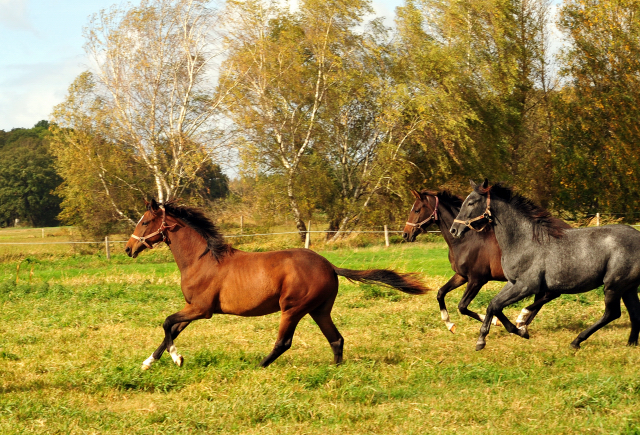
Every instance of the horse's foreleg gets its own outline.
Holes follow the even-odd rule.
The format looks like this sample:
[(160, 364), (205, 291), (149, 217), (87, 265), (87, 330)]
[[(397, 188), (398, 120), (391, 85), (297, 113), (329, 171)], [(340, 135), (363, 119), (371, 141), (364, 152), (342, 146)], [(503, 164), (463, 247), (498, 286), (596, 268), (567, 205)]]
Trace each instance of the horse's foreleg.
[(573, 348), (578, 349), (580, 348), (580, 344), (599, 329), (621, 316), (621, 311), (620, 304), (621, 294), (609, 289), (605, 289), (605, 311), (602, 318), (592, 325), (592, 326), (581, 332), (571, 344)]
[(291, 312), (294, 310), (290, 310), (282, 312), (279, 329), (278, 338), (272, 351), (268, 356), (264, 358), (260, 364), (261, 367), (267, 367), (281, 355), (291, 347), (293, 335), (300, 320), (307, 312)]
[[(155, 361), (159, 360), (166, 349), (167, 345), (164, 339), (160, 346), (154, 351), (152, 355), (143, 362), (142, 366), (142, 370), (148, 370)], [(191, 322), (183, 322), (172, 325), (171, 334), (173, 340), (175, 340), (177, 337)]]
[[(468, 309), (469, 304), (474, 300), (478, 293), (481, 288), (485, 285), (487, 281), (477, 281), (473, 278), (471, 278), (468, 283), (465, 291), (462, 298), (459, 303), (458, 308), (461, 314), (466, 315), (481, 322), (484, 322), (485, 315), (474, 312)], [(492, 318), (492, 324), (495, 325), (499, 324), (497, 318)]]
[(533, 320), (537, 315), (542, 307), (544, 305), (553, 300), (557, 298), (561, 295), (560, 293), (550, 292), (546, 292), (543, 294), (539, 293), (535, 295), (534, 302), (530, 305), (524, 308), (523, 308), (516, 321), (516, 326), (519, 328), (525, 328), (530, 325)]
[(459, 287), (467, 282), (467, 278), (463, 276), (456, 273), (446, 284), (439, 289), (437, 294), (437, 298), (439, 305), (442, 319), (449, 330), (454, 333), (456, 327), (454, 323), (450, 321), (449, 313), (446, 307), (445, 300), (446, 295), (451, 291)]
[[(173, 334), (176, 336), (192, 321), (206, 317), (206, 313), (202, 310), (192, 304), (187, 304), (182, 310), (167, 317), (163, 324), (163, 328), (165, 332), (165, 337), (163, 342), (154, 353), (143, 364), (142, 369), (148, 369), (155, 360), (159, 359), (165, 349), (169, 352), (175, 364), (179, 366), (183, 365), (183, 357), (177, 351), (177, 349), (173, 342), (174, 337)], [(181, 328), (178, 324), (186, 324)]]
[(640, 332), (640, 301), (636, 289), (631, 289), (623, 294), (622, 298), (624, 303), (627, 308), (631, 322), (631, 330), (628, 342), (628, 346), (637, 346)]
[(504, 315), (502, 311), (505, 307), (514, 303), (532, 294), (536, 289), (531, 286), (524, 286), (508, 282), (503, 288), (498, 295), (495, 296), (489, 304), (476, 346), (476, 350), (482, 350), (486, 344), (486, 336), (488, 335), (493, 317), (496, 316), (501, 321), (508, 332), (518, 335), (524, 338), (529, 338), (528, 333), (525, 329), (519, 329)]

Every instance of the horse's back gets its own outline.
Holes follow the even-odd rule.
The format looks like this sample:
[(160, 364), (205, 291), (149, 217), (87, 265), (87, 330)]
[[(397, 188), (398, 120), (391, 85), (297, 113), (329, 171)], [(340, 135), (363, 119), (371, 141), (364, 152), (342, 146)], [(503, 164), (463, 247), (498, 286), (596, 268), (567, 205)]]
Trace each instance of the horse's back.
[(251, 253), (238, 251), (225, 263), (225, 278), (221, 284), (220, 297), (220, 308), (222, 312), (247, 316), (263, 315), (278, 311), (292, 305), (308, 304), (326, 297), (336, 297), (338, 285), (337, 277), (330, 262), (318, 254), (308, 249), (289, 249), (278, 251)]
[(640, 281), (640, 232), (626, 225), (612, 225), (601, 227), (593, 227), (567, 230), (562, 238), (551, 240), (548, 248), (542, 244), (540, 257), (544, 262), (544, 272), (548, 289), (575, 292), (586, 291), (603, 284), (610, 286), (622, 285), (627, 286)]

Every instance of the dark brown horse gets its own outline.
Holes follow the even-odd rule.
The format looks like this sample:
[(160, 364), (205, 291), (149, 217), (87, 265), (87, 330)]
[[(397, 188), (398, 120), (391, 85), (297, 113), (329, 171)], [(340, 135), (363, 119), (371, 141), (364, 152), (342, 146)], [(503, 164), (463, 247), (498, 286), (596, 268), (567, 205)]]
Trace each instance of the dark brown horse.
[[(404, 239), (409, 242), (413, 242), (419, 234), (432, 224), (437, 224), (449, 248), (449, 260), (455, 275), (438, 291), (437, 296), (442, 318), (450, 331), (455, 333), (455, 325), (450, 319), (445, 302), (446, 295), (451, 291), (467, 283), (466, 289), (458, 306), (460, 313), (482, 322), (485, 316), (472, 311), (467, 308), (487, 281), (506, 281), (501, 264), (501, 252), (491, 225), (478, 225), (462, 239), (454, 238), (449, 230), (460, 210), (463, 199), (446, 191), (419, 191), (411, 190), (415, 200), (403, 232)], [(549, 294), (537, 295), (533, 304), (523, 309), (517, 325), (525, 328), (532, 322), (542, 305), (557, 296)], [(558, 220), (566, 229), (571, 227), (567, 224)], [(494, 325), (498, 322), (495, 316), (492, 321)]]
[(261, 366), (266, 367), (291, 347), (292, 340), (297, 323), (309, 313), (330, 343), (336, 365), (342, 361), (344, 340), (332, 320), (331, 312), (338, 290), (338, 276), (367, 283), (379, 282), (410, 294), (423, 294), (428, 290), (411, 274), (401, 274), (385, 269), (360, 271), (338, 268), (312, 250), (298, 249), (258, 253), (249, 253), (234, 249), (226, 243), (214, 224), (198, 209), (176, 205), (176, 201), (169, 201), (163, 207), (152, 201), (138, 223), (125, 249), (128, 255), (135, 258), (141, 251), (163, 241), (170, 247), (181, 274), (181, 287), (186, 303), (182, 310), (167, 317), (163, 325), (165, 336), (164, 341), (143, 364), (142, 369), (148, 369), (167, 350), (176, 364), (181, 367), (183, 359), (172, 342), (193, 320), (211, 318), (213, 314), (233, 314), (243, 316), (259, 316), (282, 311), (278, 337), (272, 352), (261, 361)]

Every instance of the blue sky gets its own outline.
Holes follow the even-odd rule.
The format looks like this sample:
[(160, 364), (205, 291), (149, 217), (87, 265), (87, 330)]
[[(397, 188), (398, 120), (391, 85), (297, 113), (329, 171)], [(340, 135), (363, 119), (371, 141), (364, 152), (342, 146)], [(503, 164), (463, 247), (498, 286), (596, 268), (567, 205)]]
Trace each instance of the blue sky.
[[(88, 61), (84, 55), (82, 29), (87, 23), (90, 15), (120, 2), (112, 0), (0, 0), (0, 131), (20, 127), (30, 128), (41, 119), (48, 119), (53, 107), (64, 99), (68, 86), (78, 74), (87, 68)], [(378, 16), (387, 16), (387, 25), (392, 24), (395, 7), (404, 4), (403, 0), (373, 1)]]

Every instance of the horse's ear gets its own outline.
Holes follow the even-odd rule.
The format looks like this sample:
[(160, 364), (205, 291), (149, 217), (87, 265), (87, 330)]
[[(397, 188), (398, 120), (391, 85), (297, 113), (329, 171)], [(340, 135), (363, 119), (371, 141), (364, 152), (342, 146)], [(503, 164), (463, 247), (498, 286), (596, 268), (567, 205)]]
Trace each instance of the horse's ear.
[(412, 195), (417, 199), (421, 199), (421, 197), (420, 193), (419, 193), (415, 190), (411, 190)]
[(470, 179), (469, 182), (470, 180), (470, 184), (473, 189), (474, 189), (478, 186), (477, 185), (474, 181), (475, 180)]
[(150, 208), (150, 204), (152, 204), (145, 199), (144, 201), (145, 205), (145, 208), (148, 210)]
[(483, 189), (487, 189), (489, 185), (488, 179), (486, 178), (485, 178), (483, 183), (482, 186)]
[(159, 209), (159, 206), (155, 199), (152, 199), (150, 205), (150, 210), (155, 212), (156, 211)]

